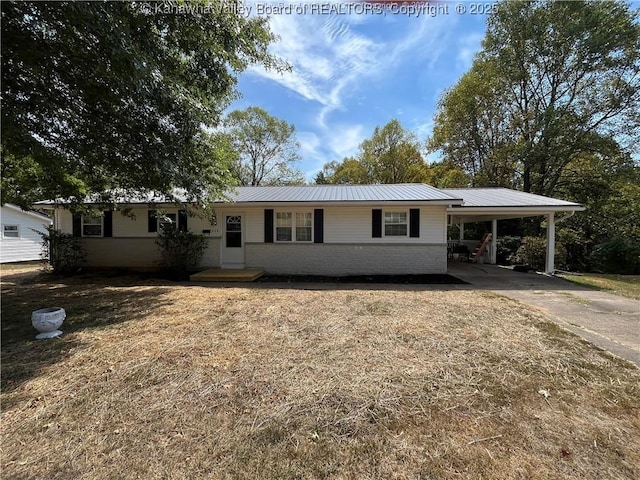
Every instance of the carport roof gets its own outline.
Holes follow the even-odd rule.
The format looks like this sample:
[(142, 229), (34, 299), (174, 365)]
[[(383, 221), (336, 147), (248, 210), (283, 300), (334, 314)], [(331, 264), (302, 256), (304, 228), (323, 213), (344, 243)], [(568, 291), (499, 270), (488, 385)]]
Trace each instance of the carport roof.
[(585, 210), (581, 204), (544, 196), (502, 188), (472, 188), (468, 189), (442, 189), (446, 192), (463, 199), (463, 204), (449, 206), (446, 212), (453, 217), (453, 223), (468, 223), (492, 220), (500, 220), (545, 215), (557, 212), (566, 212), (570, 213)]
[(451, 207), (454, 209), (461, 208), (490, 208), (513, 207), (552, 207), (555, 209), (565, 207), (570, 210), (582, 209), (582, 205), (575, 203), (549, 197), (502, 188), (470, 188), (466, 189), (441, 189), (456, 198), (462, 198), (464, 202), (463, 205)]

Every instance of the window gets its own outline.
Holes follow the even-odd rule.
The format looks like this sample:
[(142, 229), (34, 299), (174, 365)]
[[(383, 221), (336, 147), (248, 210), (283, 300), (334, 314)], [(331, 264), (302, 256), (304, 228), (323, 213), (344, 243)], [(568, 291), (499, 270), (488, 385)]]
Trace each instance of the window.
[(155, 233), (166, 228), (172, 228), (181, 231), (188, 231), (188, 214), (186, 210), (179, 210), (176, 212), (169, 213), (162, 211), (149, 209), (148, 212), (148, 233)]
[(407, 216), (407, 211), (403, 212), (384, 212), (384, 236), (407, 236), (408, 225)]
[(292, 241), (301, 242), (310, 242), (313, 240), (312, 229), (313, 216), (311, 212), (277, 212), (275, 226), (276, 242), (288, 242)]
[(233, 216), (226, 216), (226, 248), (242, 248), (242, 218), (238, 214)]
[(18, 225), (3, 225), (3, 238), (19, 238), (19, 229)]
[(304, 213), (296, 213), (296, 241), (303, 242), (310, 242), (312, 239), (312, 214), (306, 212)]
[(276, 241), (292, 241), (292, 216), (291, 212), (287, 213), (278, 212), (276, 215)]
[(158, 217), (158, 222), (160, 230), (167, 228), (176, 228), (177, 221), (177, 217), (176, 213), (167, 213)]
[(92, 216), (82, 215), (82, 237), (101, 237), (103, 230), (103, 220), (102, 216)]

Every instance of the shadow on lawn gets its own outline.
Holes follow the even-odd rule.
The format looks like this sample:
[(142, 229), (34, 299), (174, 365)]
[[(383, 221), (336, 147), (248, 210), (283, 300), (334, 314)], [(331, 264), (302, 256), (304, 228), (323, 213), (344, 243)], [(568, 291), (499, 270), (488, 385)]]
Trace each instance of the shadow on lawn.
[[(132, 276), (83, 275), (63, 278), (50, 275), (38, 274), (28, 278), (22, 275), (2, 275), (2, 344), (1, 387), (4, 394), (14, 392), (27, 380), (36, 376), (43, 369), (69, 356), (82, 343), (71, 333), (91, 329), (97, 329), (142, 318), (149, 314), (150, 310), (170, 304), (170, 299), (163, 299), (162, 295), (170, 291), (170, 282), (159, 281), (155, 282)], [(31, 324), (31, 314), (35, 309), (57, 306), (65, 308), (67, 316), (61, 328), (64, 333), (60, 338), (41, 341), (35, 340), (36, 331)]]

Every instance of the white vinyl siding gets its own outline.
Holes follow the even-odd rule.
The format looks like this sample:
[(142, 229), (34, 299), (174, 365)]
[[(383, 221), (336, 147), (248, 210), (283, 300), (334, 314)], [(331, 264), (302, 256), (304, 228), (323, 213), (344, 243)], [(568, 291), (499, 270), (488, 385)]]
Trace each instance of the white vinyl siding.
[[(446, 206), (418, 206), (409, 208), (420, 208), (420, 238), (397, 237), (371, 238), (372, 218), (372, 207), (390, 211), (395, 209), (382, 206), (346, 206), (348, 207), (314, 205), (303, 210), (291, 208), (285, 211), (311, 212), (316, 208), (324, 208), (324, 243), (331, 243), (418, 243), (446, 243)], [(264, 242), (264, 210), (270, 206), (250, 207), (216, 207), (216, 214), (218, 218), (218, 228), (222, 229), (223, 215), (232, 215), (236, 212), (243, 212), (245, 221), (245, 241), (249, 243)], [(148, 206), (132, 208), (133, 217), (125, 216), (118, 212), (113, 212), (113, 237), (156, 237), (157, 233), (148, 233), (147, 216)], [(72, 216), (68, 210), (60, 209), (57, 212), (58, 218), (57, 228), (67, 233), (72, 233)], [(195, 216), (189, 218), (189, 230), (195, 233), (202, 233), (203, 229), (214, 229), (206, 218)], [(274, 228), (276, 220), (274, 211)]]
[[(130, 209), (129, 215), (124, 215), (119, 211), (114, 211), (112, 215), (112, 233), (113, 237), (142, 237), (157, 238), (157, 232), (148, 232), (148, 212), (150, 208), (146, 206), (136, 206)], [(56, 213), (56, 228), (64, 232), (72, 234), (73, 230), (72, 213), (68, 210), (60, 209)], [(193, 216), (188, 219), (188, 230), (197, 234), (202, 234), (203, 229), (211, 232), (214, 228), (208, 219), (203, 217)], [(176, 215), (178, 209), (167, 209), (169, 213), (175, 216), (171, 218), (175, 221)], [(219, 225), (221, 227), (221, 216), (217, 210)]]
[(324, 208), (324, 243), (356, 243), (360, 244), (377, 243), (422, 243), (427, 244), (446, 243), (446, 206), (423, 206), (409, 207), (420, 209), (420, 237), (411, 237), (407, 236), (397, 237), (389, 236), (381, 238), (372, 238), (372, 208), (379, 208), (390, 211), (395, 209), (382, 206), (378, 207), (349, 207), (345, 208), (335, 207)]
[[(44, 217), (23, 211), (17, 207), (9, 204), (6, 204), (1, 207), (1, 222), (3, 226), (2, 236), (0, 234), (0, 263), (40, 260), (42, 245), (42, 239), (39, 233), (45, 233), (48, 226), (51, 222)], [(7, 227), (17, 227), (17, 236), (12, 236), (16, 230)]]

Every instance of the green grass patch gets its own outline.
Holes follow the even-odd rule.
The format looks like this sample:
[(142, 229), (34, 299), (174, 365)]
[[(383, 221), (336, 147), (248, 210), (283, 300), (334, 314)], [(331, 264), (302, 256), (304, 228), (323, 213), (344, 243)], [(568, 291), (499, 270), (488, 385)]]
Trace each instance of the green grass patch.
[(640, 300), (640, 275), (626, 275), (604, 274), (587, 274), (575, 275), (565, 274), (560, 276), (566, 280), (578, 284), (605, 291), (626, 297)]

